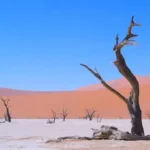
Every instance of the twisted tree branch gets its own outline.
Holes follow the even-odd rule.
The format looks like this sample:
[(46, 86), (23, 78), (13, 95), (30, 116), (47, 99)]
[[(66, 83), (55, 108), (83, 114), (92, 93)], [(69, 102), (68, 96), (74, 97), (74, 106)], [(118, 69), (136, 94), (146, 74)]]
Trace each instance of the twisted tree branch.
[(100, 81), (104, 87), (111, 91), (112, 92), (120, 98), (127, 104), (127, 99), (121, 94), (117, 91), (111, 87), (103, 80), (101, 76), (98, 72), (96, 68), (95, 67), (95, 71), (94, 71), (86, 65), (84, 64), (79, 64), (84, 67), (90, 72), (99, 80), (100, 80)]
[(117, 68), (120, 73), (126, 78), (131, 85), (132, 86), (133, 94), (133, 99), (137, 104), (139, 100), (139, 84), (136, 78), (132, 72), (131, 71), (126, 64), (125, 60), (122, 54), (121, 55), (121, 50), (123, 47), (124, 46), (130, 44), (134, 45), (135, 42), (133, 40), (129, 40), (132, 38), (137, 36), (139, 35), (133, 34), (132, 33), (132, 27), (136, 26), (140, 26), (140, 24), (135, 23), (133, 19), (134, 19), (134, 16), (132, 16), (130, 24), (128, 28), (127, 34), (126, 35), (124, 39), (119, 43), (119, 40), (118, 35), (117, 33), (116, 39), (116, 43), (113, 49), (115, 52), (116, 57), (116, 61), (113, 62)]

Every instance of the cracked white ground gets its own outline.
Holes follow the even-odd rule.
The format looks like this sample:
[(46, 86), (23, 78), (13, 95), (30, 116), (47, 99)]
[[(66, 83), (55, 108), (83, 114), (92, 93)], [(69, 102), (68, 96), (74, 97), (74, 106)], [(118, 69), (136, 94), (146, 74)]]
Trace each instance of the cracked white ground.
[[(97, 122), (96, 118), (91, 121), (80, 119), (67, 119), (65, 123), (64, 121), (63, 123), (61, 119), (56, 120), (56, 124), (47, 124), (47, 120), (45, 119), (12, 119), (12, 123), (0, 123), (0, 150), (56, 150), (74, 150), (72, 149), (81, 150), (127, 150), (125, 149), (132, 150), (149, 150), (150, 146), (150, 141), (112, 141), (114, 140), (108, 141), (103, 140), (97, 141), (65, 141), (58, 143), (46, 143), (44, 142), (50, 139), (55, 139), (62, 136), (71, 136), (75, 135), (84, 136), (92, 136), (92, 132), (91, 128), (97, 128), (99, 129), (101, 125), (108, 125), (115, 126), (124, 131), (129, 131), (130, 133), (130, 126), (131, 128), (130, 120), (126, 119), (102, 119), (101, 123), (97, 123)], [(150, 134), (150, 121), (148, 120), (143, 120), (143, 124), (145, 131), (145, 135)]]

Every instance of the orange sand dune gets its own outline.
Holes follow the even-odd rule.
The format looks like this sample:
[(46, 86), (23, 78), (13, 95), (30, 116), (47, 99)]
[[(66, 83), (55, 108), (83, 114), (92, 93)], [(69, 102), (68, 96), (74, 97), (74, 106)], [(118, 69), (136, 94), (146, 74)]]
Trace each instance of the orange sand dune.
[[(126, 87), (130, 88), (130, 85), (128, 81), (123, 77), (124, 78), (121, 78), (116, 80), (108, 81), (107, 83), (114, 88), (126, 88), (124, 87), (128, 88)], [(91, 90), (97, 90), (104, 89), (104, 86), (102, 84), (98, 83), (96, 84), (95, 84), (83, 87), (77, 89), (77, 91), (80, 90), (78, 91)], [(144, 85), (148, 85), (149, 84), (150, 86), (150, 76), (136, 76), (136, 77), (139, 82), (140, 86)]]
[(0, 95), (3, 96), (13, 96), (18, 95), (16, 96), (21, 95), (33, 94), (40, 93), (49, 93), (51, 92), (43, 91), (45, 92), (39, 91), (32, 91), (18, 90), (6, 88), (0, 88)]
[[(69, 118), (75, 118), (82, 117), (85, 115), (85, 111), (83, 111), (87, 108), (95, 108), (100, 116), (104, 118), (117, 118), (122, 117), (127, 119), (128, 115), (127, 109), (124, 103), (116, 96), (109, 91), (105, 89), (101, 90), (91, 91), (84, 91), (52, 92), (35, 92), (28, 94), (29, 93), (18, 95), (10, 95), (9, 97), (11, 100), (10, 104), (12, 105), (11, 109), (12, 117), (17, 118), (44, 118), (51, 117), (51, 109), (54, 109), (60, 117), (61, 110), (63, 106), (68, 109), (69, 113)], [(140, 93), (140, 101), (143, 112), (143, 117), (145, 117), (147, 112), (150, 111), (150, 84), (148, 85), (141, 85), (140, 88), (141, 92)], [(130, 88), (126, 87), (125, 88), (121, 88), (118, 90), (126, 96), (128, 96), (128, 95)], [(4, 108), (1, 101), (0, 104), (0, 116), (3, 116), (4, 110)]]

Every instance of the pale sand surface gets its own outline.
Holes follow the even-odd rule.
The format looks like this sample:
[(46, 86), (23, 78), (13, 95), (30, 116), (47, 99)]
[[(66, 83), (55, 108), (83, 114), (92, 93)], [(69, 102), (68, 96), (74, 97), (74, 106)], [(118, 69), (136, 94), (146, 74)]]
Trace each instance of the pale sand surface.
[[(65, 122), (62, 122), (62, 120), (58, 120), (57, 119), (56, 124), (48, 124), (46, 123), (47, 119), (33, 119), (29, 120), (25, 119), (15, 119), (11, 122), (13, 123), (0, 124), (0, 150), (21, 150), (19, 149), (26, 150), (71, 150), (75, 149), (80, 150), (149, 150), (150, 148), (150, 141), (112, 141), (114, 140), (108, 141), (103, 140), (99, 141), (66, 141), (59, 143), (47, 143), (46, 145), (45, 141), (51, 139), (55, 139), (61, 136), (71, 136), (75, 135), (84, 136), (92, 136), (92, 132), (91, 128), (100, 128), (101, 125), (110, 125), (115, 126), (124, 131), (130, 131), (130, 120), (116, 119), (115, 120), (111, 119), (103, 119), (101, 123), (97, 123), (95, 119), (92, 121), (77, 119), (69, 119)], [(143, 122), (146, 134), (150, 134), (150, 121), (148, 120), (143, 120)]]

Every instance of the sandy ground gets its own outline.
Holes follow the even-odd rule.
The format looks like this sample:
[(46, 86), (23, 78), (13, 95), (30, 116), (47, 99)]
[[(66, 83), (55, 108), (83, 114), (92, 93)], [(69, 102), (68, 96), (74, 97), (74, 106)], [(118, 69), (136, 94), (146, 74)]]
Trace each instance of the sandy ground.
[[(130, 120), (125, 120), (121, 119), (111, 120), (103, 119), (101, 123), (97, 123), (96, 119), (92, 121), (77, 119), (69, 119), (65, 121), (67, 122), (62, 122), (62, 120), (57, 120), (55, 124), (46, 124), (47, 120), (43, 119), (30, 120), (24, 119), (15, 119), (10, 123), (0, 124), (0, 150), (21, 150), (19, 149), (26, 150), (74, 150), (72, 149), (81, 150), (134, 150), (139, 150), (143, 149), (144, 150), (148, 150), (150, 146), (150, 141), (131, 141), (112, 141), (114, 140), (107, 141), (103, 140), (99, 141), (66, 141), (59, 143), (46, 143), (44, 142), (50, 139), (55, 139), (61, 136), (71, 136), (75, 135), (84, 136), (92, 136), (92, 132), (91, 128), (100, 128), (100, 126), (104, 124), (107, 125), (111, 125), (115, 126), (124, 131), (130, 131)], [(149, 128), (150, 124), (150, 120), (143, 120), (145, 131), (146, 134), (150, 134), (150, 130)]]

